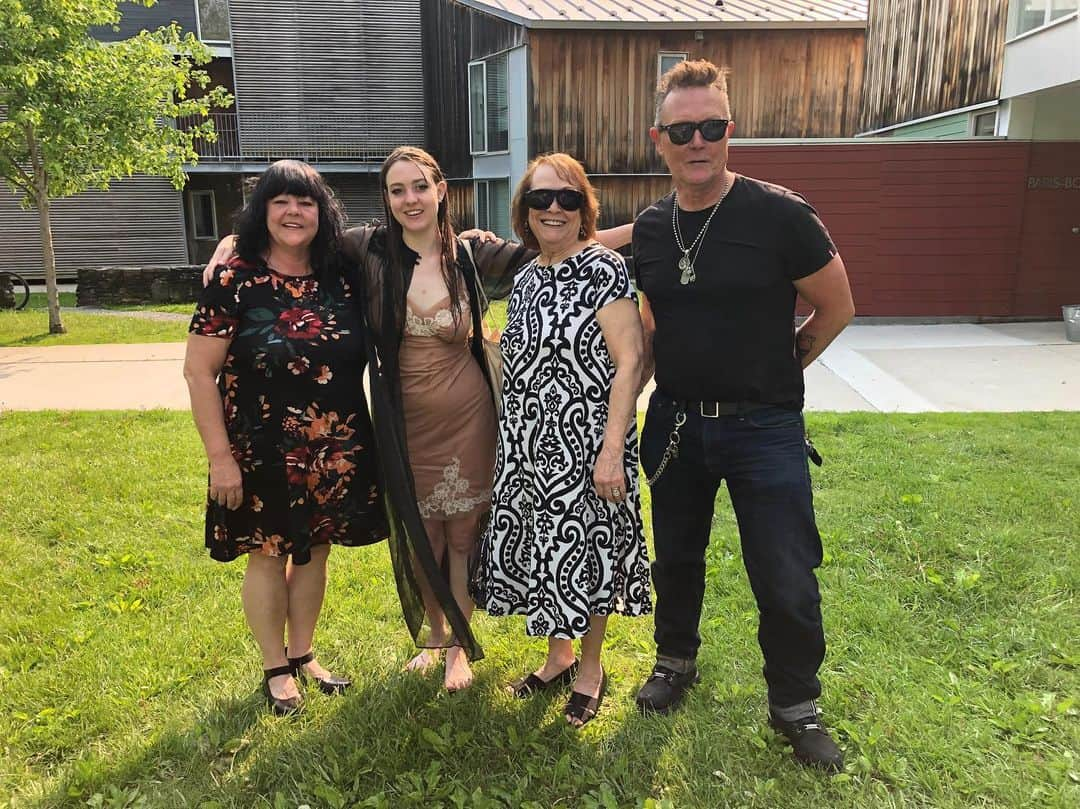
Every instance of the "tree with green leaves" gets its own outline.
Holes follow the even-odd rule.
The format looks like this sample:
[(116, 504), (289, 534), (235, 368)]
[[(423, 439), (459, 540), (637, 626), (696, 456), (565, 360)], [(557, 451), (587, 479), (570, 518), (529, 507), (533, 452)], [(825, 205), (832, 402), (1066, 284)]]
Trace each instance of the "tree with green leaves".
[[(233, 99), (222, 87), (209, 88), (209, 76), (197, 67), (210, 61), (210, 51), (191, 34), (183, 35), (176, 24), (117, 42), (104, 43), (92, 38), (91, 27), (116, 25), (120, 18), (117, 0), (0, 0), (0, 175), (39, 215), (51, 333), (63, 333), (56, 280), (56, 262), (50, 223), (50, 201), (91, 189), (107, 190), (111, 181), (137, 174), (168, 177), (179, 190), (184, 184), (183, 165), (196, 162), (195, 139), (214, 140), (213, 124), (208, 120), (183, 131), (171, 125), (172, 118), (191, 115), (205, 116), (211, 108), (228, 106)], [(133, 0), (149, 7), (157, 0)]]

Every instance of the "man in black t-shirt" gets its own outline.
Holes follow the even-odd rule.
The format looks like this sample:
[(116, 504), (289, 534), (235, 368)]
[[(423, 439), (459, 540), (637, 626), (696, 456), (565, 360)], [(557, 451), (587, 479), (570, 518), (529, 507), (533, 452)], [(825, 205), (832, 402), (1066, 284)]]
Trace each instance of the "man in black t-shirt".
[[(655, 554), (653, 578), (657, 596), (655, 618), (656, 666), (636, 698), (642, 710), (668, 713), (699, 678), (696, 662), (705, 578), (705, 555), (719, 482), (726, 481), (739, 527), (744, 562), (759, 609), (759, 642), (764, 656), (771, 725), (787, 736), (799, 761), (834, 771), (842, 768), (843, 756), (822, 725), (815, 702), (821, 690), (817, 674), (826, 652), (815, 570), (823, 553), (814, 515), (803, 423), (803, 371), (851, 320), (854, 309), (843, 263), (816, 212), (800, 195), (781, 187), (735, 174), (726, 167), (728, 138), (733, 131), (725, 72), (705, 61), (681, 62), (660, 80), (652, 139), (672, 174), (676, 191), (640, 214), (633, 231), (634, 262), (646, 337), (646, 380), (655, 365), (656, 391), (651, 397), (641, 442), (641, 461), (651, 483)], [(797, 294), (815, 310), (797, 330), (793, 326)]]

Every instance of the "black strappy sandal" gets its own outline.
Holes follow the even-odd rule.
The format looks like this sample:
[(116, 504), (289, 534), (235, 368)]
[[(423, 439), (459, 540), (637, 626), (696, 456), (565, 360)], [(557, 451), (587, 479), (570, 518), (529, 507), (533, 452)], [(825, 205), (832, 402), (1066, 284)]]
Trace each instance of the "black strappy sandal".
[(549, 680), (544, 680), (532, 673), (516, 681), (509, 687), (514, 696), (520, 699), (524, 699), (536, 693), (567, 685), (573, 682), (577, 675), (579, 665), (579, 661), (576, 657), (573, 662), (564, 670)]
[(294, 677), (309, 678), (315, 681), (322, 693), (329, 695), (339, 695), (352, 685), (351, 680), (333, 674), (321, 679), (307, 673), (304, 666), (316, 658), (312, 650), (299, 657), (287, 657), (290, 672)]
[(603, 701), (606, 692), (607, 680), (606, 672), (603, 672), (598, 695), (594, 697), (576, 691), (572, 692), (564, 710), (564, 714), (567, 719), (579, 720), (582, 724), (573, 727), (582, 728), (596, 716)]
[(287, 665), (263, 670), (262, 690), (273, 713), (279, 716), (287, 716), (297, 713), (302, 708), (303, 702), (302, 697), (281, 698), (274, 696), (269, 687), (269, 681), (275, 677), (286, 675), (294, 676), (294, 671), (291, 666)]

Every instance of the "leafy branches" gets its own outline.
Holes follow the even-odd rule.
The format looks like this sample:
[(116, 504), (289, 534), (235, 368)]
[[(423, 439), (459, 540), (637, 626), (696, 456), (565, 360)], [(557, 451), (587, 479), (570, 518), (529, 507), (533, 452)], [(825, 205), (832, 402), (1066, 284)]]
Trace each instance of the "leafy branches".
[[(205, 116), (211, 108), (228, 106), (232, 99), (223, 87), (210, 87), (209, 75), (198, 67), (210, 61), (211, 52), (190, 33), (184, 34), (176, 24), (114, 43), (102, 43), (91, 36), (91, 27), (116, 24), (120, 19), (116, 0), (0, 0), (0, 153), (0, 176), (41, 214), (46, 281), (55, 287), (55, 265), (49, 229), (48, 201), (94, 188), (107, 190), (111, 181), (140, 173), (168, 177), (179, 190), (184, 184), (183, 165), (196, 162), (195, 140), (216, 138), (211, 120), (181, 130), (171, 124), (179, 116)], [(53, 331), (54, 294), (50, 293), (50, 327)], [(54, 323), (62, 330), (57, 304)], [(137, 0), (141, 5), (152, 6), (155, 0)]]

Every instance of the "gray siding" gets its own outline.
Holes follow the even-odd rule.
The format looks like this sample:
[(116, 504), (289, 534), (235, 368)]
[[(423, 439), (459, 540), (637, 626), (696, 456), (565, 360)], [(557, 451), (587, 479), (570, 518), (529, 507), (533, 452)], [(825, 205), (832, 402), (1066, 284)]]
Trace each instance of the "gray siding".
[[(137, 177), (116, 182), (109, 193), (95, 191), (54, 201), (51, 210), (52, 230), (59, 274), (72, 278), (77, 268), (112, 265), (167, 264), (186, 264), (188, 260), (181, 194), (164, 178)], [(0, 253), (0, 270), (9, 269), (37, 279), (43, 276), (39, 221), (36, 209), (23, 210), (19, 206), (19, 198), (6, 190), (0, 191), (0, 233), (4, 233), (4, 248)]]
[(378, 160), (400, 143), (425, 143), (420, 0), (325, 0), (316, 4), (289, 0), (232, 0), (230, 5), (233, 55), (241, 145), (244, 155), (327, 159)]
[(377, 174), (359, 174), (355, 175), (343, 174), (325, 174), (326, 178), (345, 208), (350, 226), (366, 225), (375, 219), (383, 220), (384, 216), (382, 198), (379, 190)]
[(109, 27), (99, 27), (92, 30), (92, 35), (100, 41), (115, 41), (129, 38), (144, 30), (152, 31), (176, 21), (185, 32), (197, 33), (195, 0), (160, 0), (153, 6), (148, 8), (140, 5), (124, 2), (120, 3), (121, 19), (118, 32)]

